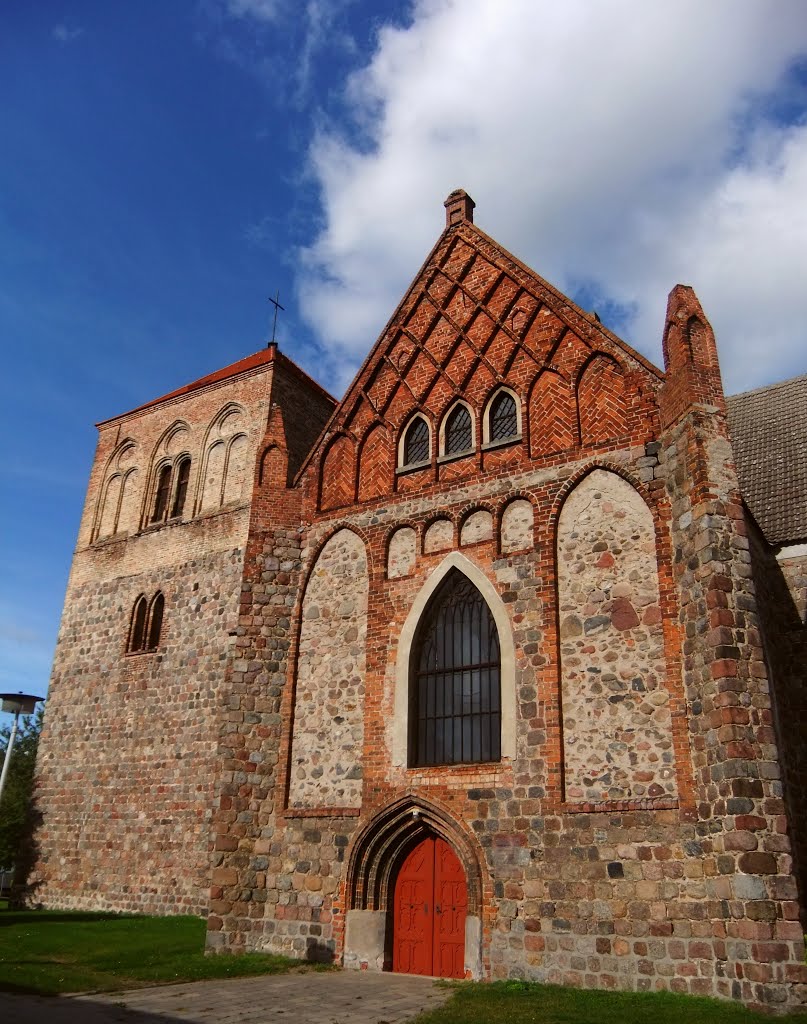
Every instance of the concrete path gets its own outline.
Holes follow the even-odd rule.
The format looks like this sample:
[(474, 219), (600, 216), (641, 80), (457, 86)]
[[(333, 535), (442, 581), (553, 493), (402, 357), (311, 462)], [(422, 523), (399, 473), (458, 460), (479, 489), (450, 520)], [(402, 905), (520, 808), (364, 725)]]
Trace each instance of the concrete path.
[(99, 995), (51, 998), (2, 993), (3, 1020), (11, 1024), (191, 1024), (397, 1024), (442, 1004), (450, 995), (448, 988), (438, 987), (432, 979), (410, 976), (349, 971), (321, 973), (302, 973), (182, 984)]

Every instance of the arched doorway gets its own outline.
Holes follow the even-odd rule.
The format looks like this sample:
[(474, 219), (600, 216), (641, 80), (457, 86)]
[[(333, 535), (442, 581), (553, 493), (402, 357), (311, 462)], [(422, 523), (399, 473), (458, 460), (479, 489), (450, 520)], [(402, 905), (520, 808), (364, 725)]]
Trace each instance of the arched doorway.
[(404, 857), (396, 876), (394, 887), (392, 931), (392, 968), (394, 972), (463, 979), (465, 975), (465, 934), (468, 903), (468, 889), (465, 871), (453, 848), (441, 836), (429, 835), (417, 842)]
[[(482, 977), (482, 902), (483, 886), (481, 850), (472, 832), (452, 819), (447, 810), (421, 797), (404, 796), (383, 808), (360, 830), (350, 849), (346, 877), (346, 924), (343, 965), (349, 968), (393, 971), (478, 979)], [(425, 941), (425, 949), (415, 950), (410, 943)]]

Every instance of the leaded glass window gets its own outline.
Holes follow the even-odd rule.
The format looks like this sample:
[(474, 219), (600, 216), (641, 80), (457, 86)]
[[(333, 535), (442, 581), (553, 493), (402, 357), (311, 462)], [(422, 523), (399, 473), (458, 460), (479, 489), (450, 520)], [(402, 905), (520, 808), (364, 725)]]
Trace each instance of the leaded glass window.
[(411, 465), (430, 460), (430, 434), (428, 425), (424, 419), (417, 417), (409, 426), (406, 433), (404, 445), (404, 466)]
[(410, 766), (417, 767), (434, 765), (499, 761), (501, 755), (500, 649), (496, 626), (485, 600), (464, 574), (453, 568), (448, 574), (427, 607), (413, 655), (410, 700)]
[(456, 454), (470, 450), (473, 446), (471, 414), (466, 406), (460, 404), (453, 409), (446, 422), (445, 435), (445, 454)]
[(489, 438), (491, 442), (518, 436), (518, 424), (516, 403), (512, 395), (505, 391), (501, 391), (494, 399), (491, 405), (489, 414), (490, 434)]

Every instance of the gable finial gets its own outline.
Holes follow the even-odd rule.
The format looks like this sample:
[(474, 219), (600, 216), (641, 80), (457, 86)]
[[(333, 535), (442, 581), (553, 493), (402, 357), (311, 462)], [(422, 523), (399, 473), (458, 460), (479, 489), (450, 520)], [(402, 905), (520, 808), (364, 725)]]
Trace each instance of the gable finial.
[(446, 228), (464, 221), (473, 223), (473, 211), (476, 204), (464, 189), (459, 188), (452, 191), (444, 202), (446, 210)]

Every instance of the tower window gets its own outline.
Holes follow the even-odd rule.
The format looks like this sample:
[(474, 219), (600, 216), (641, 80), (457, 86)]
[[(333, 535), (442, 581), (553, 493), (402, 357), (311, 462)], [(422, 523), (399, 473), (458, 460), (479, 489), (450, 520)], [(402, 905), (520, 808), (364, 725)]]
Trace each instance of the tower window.
[(175, 517), (181, 516), (184, 508), (187, 493), (191, 462), (191, 458), (187, 457), (181, 460), (178, 466), (176, 489), (171, 515)]
[(155, 497), (154, 511), (152, 517), (152, 522), (158, 522), (164, 519), (167, 511), (170, 494), (171, 482), (171, 465), (165, 465), (161, 469), (159, 474)]
[(144, 595), (138, 596), (133, 609), (127, 646), (127, 653), (132, 654), (153, 652), (158, 649), (161, 635), (165, 600), (163, 594), (158, 591), (149, 603)]

